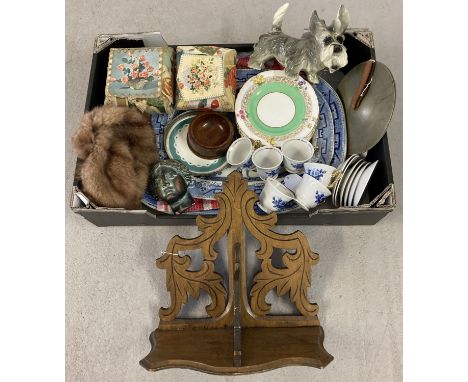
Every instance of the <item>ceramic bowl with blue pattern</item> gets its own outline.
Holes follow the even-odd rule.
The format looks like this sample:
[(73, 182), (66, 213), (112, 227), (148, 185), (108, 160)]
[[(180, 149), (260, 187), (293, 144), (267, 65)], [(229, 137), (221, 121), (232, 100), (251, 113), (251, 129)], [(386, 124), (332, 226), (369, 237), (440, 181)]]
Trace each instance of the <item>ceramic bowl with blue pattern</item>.
[(260, 195), (258, 205), (264, 212), (269, 213), (276, 211), (281, 211), (287, 208), (289, 203), (294, 199), (294, 193), (281, 183), (277, 180), (272, 178), (266, 178), (265, 185)]
[(233, 142), (229, 148), (226, 155), (227, 162), (232, 166), (239, 168), (252, 169), (254, 166), (252, 160), (252, 155), (254, 150), (252, 142), (249, 138), (241, 137)]
[(325, 186), (328, 187), (330, 183), (336, 169), (335, 167), (327, 165), (320, 163), (305, 163), (304, 166), (304, 173), (314, 178), (320, 182)]
[(291, 138), (284, 141), (281, 146), (281, 150), (283, 154), (284, 159), (283, 160), (285, 170), (292, 174), (301, 173), (304, 171), (304, 164), (312, 159), (314, 152), (314, 148), (312, 144), (308, 140), (304, 139), (295, 138)]
[(256, 168), (258, 175), (262, 180), (266, 180), (268, 178), (277, 178), (280, 170), (281, 165), (283, 161), (283, 155), (281, 151), (277, 148), (273, 146), (262, 146), (255, 150), (252, 156), (252, 161)]
[(313, 177), (307, 174), (304, 174), (301, 182), (297, 188), (295, 194), (295, 200), (304, 210), (308, 211), (313, 208), (324, 202), (326, 198), (330, 196), (331, 194), (330, 190), (319, 181)]

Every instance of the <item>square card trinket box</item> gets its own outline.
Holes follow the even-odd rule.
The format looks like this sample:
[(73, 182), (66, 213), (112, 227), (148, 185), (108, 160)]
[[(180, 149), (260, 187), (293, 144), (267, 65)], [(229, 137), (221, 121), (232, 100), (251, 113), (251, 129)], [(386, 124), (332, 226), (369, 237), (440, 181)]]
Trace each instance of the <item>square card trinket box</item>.
[(110, 48), (105, 93), (105, 104), (134, 107), (145, 113), (173, 113), (173, 78), (172, 65), (174, 49), (170, 47), (157, 47), (155, 48)]
[(176, 52), (177, 69), (176, 104), (176, 109), (180, 110), (199, 109), (211, 109), (215, 111), (226, 112), (233, 112), (235, 107), (236, 77), (236, 50), (232, 49), (213, 46), (178, 46)]

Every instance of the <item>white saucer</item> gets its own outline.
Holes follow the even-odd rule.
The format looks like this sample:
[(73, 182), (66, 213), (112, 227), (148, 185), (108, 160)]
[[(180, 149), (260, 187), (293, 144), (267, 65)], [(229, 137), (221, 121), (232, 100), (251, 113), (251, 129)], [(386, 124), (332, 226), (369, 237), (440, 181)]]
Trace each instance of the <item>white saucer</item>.
[(337, 200), (338, 192), (341, 186), (342, 185), (347, 172), (348, 168), (358, 161), (360, 158), (357, 154), (353, 154), (345, 161), (338, 166), (337, 170), (341, 171), (343, 175), (342, 176), (340, 180), (338, 181), (333, 190), (332, 199), (332, 203), (337, 207), (339, 207)]
[(357, 174), (363, 167), (367, 166), (368, 163), (362, 160), (357, 161), (354, 166), (349, 170), (350, 174), (347, 181), (343, 186), (341, 189), (340, 201), (340, 205), (343, 206), (348, 206), (347, 201), (351, 186), (353, 184)]
[(357, 186), (362, 175), (366, 169), (367, 168), (372, 164), (367, 162), (366, 161), (366, 165), (360, 168), (357, 172), (356, 176), (355, 176), (353, 181), (349, 192), (347, 196), (346, 205), (348, 206), (352, 206), (353, 204), (353, 199), (356, 192)]
[(375, 161), (367, 168), (366, 169), (362, 175), (358, 183), (355, 194), (353, 198), (353, 206), (358, 206), (368, 185), (370, 179), (379, 161)]

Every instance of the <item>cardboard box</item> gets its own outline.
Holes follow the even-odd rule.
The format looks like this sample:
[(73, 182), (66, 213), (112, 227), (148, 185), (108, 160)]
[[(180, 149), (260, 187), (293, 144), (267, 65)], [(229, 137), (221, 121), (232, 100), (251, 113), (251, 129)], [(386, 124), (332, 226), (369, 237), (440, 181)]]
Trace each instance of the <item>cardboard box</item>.
[[(371, 161), (380, 160), (364, 196), (364, 204), (357, 207), (343, 207), (337, 208), (332, 205), (331, 198), (317, 208), (310, 212), (299, 210), (283, 214), (278, 214), (278, 225), (373, 225), (396, 208), (395, 193), (388, 140), (386, 134), (375, 147), (368, 151), (366, 160)], [(70, 205), (73, 211), (98, 226), (115, 226), (158, 225), (172, 226), (195, 225), (196, 215), (183, 214), (178, 216), (164, 214), (153, 210), (143, 205), (137, 210), (126, 210), (114, 208), (105, 208), (93, 206), (79, 188), (79, 182), (75, 174), (75, 178), (72, 191)], [(165, 46), (167, 45), (159, 32), (112, 35), (100, 35), (96, 38), (94, 49), (85, 108), (85, 112), (104, 103), (107, 68), (110, 48), (123, 48)], [(344, 75), (354, 66), (375, 56), (372, 32), (366, 29), (349, 29), (344, 43), (348, 52), (348, 65), (341, 70)], [(253, 44), (218, 44), (224, 47), (233, 48), (240, 52), (252, 50)], [(325, 78), (332, 86), (337, 87), (337, 75)]]

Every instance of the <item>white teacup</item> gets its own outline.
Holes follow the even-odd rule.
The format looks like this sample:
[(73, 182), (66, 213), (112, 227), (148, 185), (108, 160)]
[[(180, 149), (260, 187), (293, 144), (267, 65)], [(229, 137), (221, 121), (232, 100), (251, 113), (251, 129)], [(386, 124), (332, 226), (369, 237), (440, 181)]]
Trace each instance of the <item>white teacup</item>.
[(324, 164), (318, 163), (304, 163), (304, 173), (309, 175), (319, 181), (328, 188), (334, 173), (337, 169), (335, 167)]
[(283, 154), (284, 158), (284, 166), (287, 171), (291, 173), (299, 173), (303, 172), (305, 163), (310, 161), (313, 156), (314, 152), (314, 148), (312, 144), (308, 141), (304, 139), (295, 138), (291, 138), (284, 141), (281, 146), (281, 150)]
[(287, 203), (294, 199), (294, 193), (281, 183), (277, 180), (272, 178), (266, 178), (265, 185), (259, 197), (258, 205), (264, 212), (269, 213), (276, 211), (280, 211), (285, 208)]
[(252, 155), (254, 150), (253, 145), (250, 139), (245, 137), (243, 137), (234, 141), (229, 148), (226, 155), (226, 159), (228, 163), (232, 166), (237, 167), (248, 169), (253, 168)]
[(307, 174), (303, 174), (302, 181), (297, 188), (295, 192), (295, 200), (301, 207), (307, 211), (315, 207), (324, 201), (328, 197), (331, 195), (330, 190), (319, 181)]
[(262, 146), (255, 150), (252, 156), (252, 161), (256, 168), (257, 172), (261, 179), (265, 180), (268, 178), (277, 178), (283, 158), (283, 154), (278, 148), (271, 146)]

